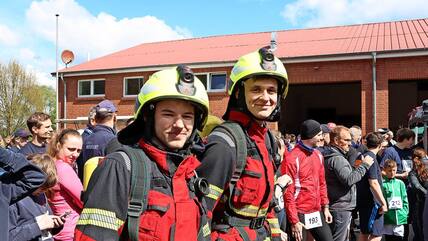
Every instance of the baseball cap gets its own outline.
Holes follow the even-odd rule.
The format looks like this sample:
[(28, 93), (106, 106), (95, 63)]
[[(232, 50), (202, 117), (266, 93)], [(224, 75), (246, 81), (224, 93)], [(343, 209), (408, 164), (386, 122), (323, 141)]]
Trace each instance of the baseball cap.
[(14, 136), (16, 137), (20, 137), (25, 138), (31, 136), (31, 133), (23, 129), (19, 129), (15, 131)]
[(96, 112), (107, 112), (112, 113), (117, 112), (117, 110), (115, 106), (112, 101), (108, 100), (103, 100), (95, 106)]
[(331, 131), (331, 130), (327, 124), (321, 124), (321, 127), (322, 133), (330, 133)]

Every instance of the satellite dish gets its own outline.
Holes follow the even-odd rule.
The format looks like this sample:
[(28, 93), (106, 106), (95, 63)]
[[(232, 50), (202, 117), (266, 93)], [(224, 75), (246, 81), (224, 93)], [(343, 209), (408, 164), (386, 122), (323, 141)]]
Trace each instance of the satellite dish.
[(63, 62), (66, 66), (74, 60), (74, 55), (72, 51), (68, 50), (64, 50), (61, 54), (61, 58)]

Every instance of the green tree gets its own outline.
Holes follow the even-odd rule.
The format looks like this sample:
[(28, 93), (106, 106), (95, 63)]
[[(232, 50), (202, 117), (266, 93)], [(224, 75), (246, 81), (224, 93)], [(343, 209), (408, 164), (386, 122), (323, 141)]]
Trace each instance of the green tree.
[(34, 74), (26, 71), (17, 61), (12, 60), (7, 64), (0, 63), (0, 133), (2, 136), (9, 135), (18, 128), (25, 128), (27, 118), (36, 111), (42, 111), (51, 115), (55, 113), (55, 92), (52, 88), (44, 86), (38, 86), (36, 83), (36, 79)]

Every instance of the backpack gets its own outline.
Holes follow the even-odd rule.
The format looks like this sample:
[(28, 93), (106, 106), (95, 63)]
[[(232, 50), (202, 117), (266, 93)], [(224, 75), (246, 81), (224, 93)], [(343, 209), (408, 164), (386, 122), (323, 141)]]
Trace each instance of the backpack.
[(138, 235), (139, 231), (140, 215), (145, 211), (147, 207), (148, 197), (148, 193), (150, 189), (150, 184), (151, 178), (146, 178), (151, 176), (151, 167), (150, 160), (142, 149), (134, 147), (128, 146), (123, 146), (116, 151), (121, 154), (125, 161), (131, 163), (131, 174), (130, 183), (131, 181), (130, 189), (129, 200), (126, 220), (129, 238), (132, 241), (139, 241)]
[[(147, 156), (143, 150), (137, 147), (124, 145), (116, 151), (121, 155), (125, 162), (130, 163), (131, 167), (130, 188), (129, 200), (126, 219), (129, 239), (132, 241), (138, 241), (140, 218), (141, 214), (146, 211), (148, 202), (148, 195), (150, 188), (152, 172), (151, 166), (152, 162)], [(206, 235), (210, 233), (209, 228), (207, 230), (204, 224), (204, 228), (200, 229), (198, 235), (198, 240), (206, 240), (211, 238)], [(204, 209), (204, 215), (201, 216), (201, 223), (209, 224), (208, 223), (206, 211)], [(202, 205), (206, 205), (204, 199), (200, 200)], [(191, 181), (195, 182), (197, 178), (193, 177)], [(199, 195), (194, 190), (190, 190), (195, 192), (195, 195)], [(204, 208), (200, 207), (201, 211)], [(205, 193), (200, 195), (206, 195)]]
[[(229, 183), (229, 196), (228, 200), (231, 202), (234, 188), (242, 173), (245, 168), (247, 155), (249, 150), (247, 144), (248, 138), (243, 129), (239, 124), (235, 122), (226, 121), (221, 124), (215, 127), (211, 133), (212, 135), (216, 135), (224, 139), (223, 133), (231, 137), (232, 137), (232, 141), (236, 144), (236, 159), (235, 168), (232, 175), (231, 179)], [(278, 147), (276, 144), (273, 134), (268, 130), (268, 142), (267, 148), (270, 156), (273, 158), (275, 171), (278, 169), (281, 161), (281, 157), (278, 153)], [(256, 151), (255, 145), (250, 141), (250, 151)]]

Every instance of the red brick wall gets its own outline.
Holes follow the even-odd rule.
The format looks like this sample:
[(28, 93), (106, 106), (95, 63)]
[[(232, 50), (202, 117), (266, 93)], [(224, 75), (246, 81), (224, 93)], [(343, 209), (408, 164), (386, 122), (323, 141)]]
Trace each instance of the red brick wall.
[[(372, 60), (342, 61), (292, 64), (285, 64), (289, 75), (290, 84), (338, 83), (361, 81), (361, 122), (364, 133), (373, 130), (372, 95)], [(70, 119), (80, 116), (87, 116), (89, 108), (105, 98), (112, 100), (118, 105), (119, 115), (133, 115), (134, 98), (128, 98), (122, 97), (123, 89), (123, 77), (144, 76), (145, 81), (153, 72), (146, 73), (135, 73), (87, 76), (81, 77), (70, 77), (66, 78), (67, 84), (67, 118)], [(376, 124), (378, 128), (388, 126), (388, 80), (403, 80), (428, 79), (428, 57), (425, 56), (421, 57), (377, 59), (377, 120)], [(106, 93), (104, 98), (77, 98), (77, 79), (106, 78)], [(226, 108), (228, 97), (225, 91), (224, 93), (209, 93), (211, 113), (221, 117)], [(201, 72), (226, 72), (229, 77), (231, 68), (205, 68), (203, 69), (194, 69), (194, 73)], [(63, 103), (63, 86), (61, 82), (59, 86), (60, 92), (60, 102)]]

